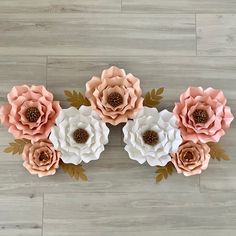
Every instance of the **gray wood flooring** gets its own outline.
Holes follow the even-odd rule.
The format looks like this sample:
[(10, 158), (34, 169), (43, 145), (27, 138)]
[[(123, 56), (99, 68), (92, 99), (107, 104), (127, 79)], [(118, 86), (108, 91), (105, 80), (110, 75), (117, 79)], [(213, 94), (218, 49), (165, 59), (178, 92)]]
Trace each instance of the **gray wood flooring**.
[[(6, 101), (6, 95), (12, 86), (18, 84), (43, 84), (55, 94), (55, 98), (61, 101), (63, 107), (69, 107), (63, 94), (64, 89), (77, 89), (84, 92), (86, 82), (94, 75), (99, 75), (102, 70), (112, 65), (116, 65), (134, 74), (141, 79), (143, 91), (162, 86), (166, 87), (163, 102), (159, 108), (167, 108), (171, 110), (180, 93), (191, 85), (195, 86), (212, 87), (223, 89), (234, 114), (236, 113), (236, 0), (121, 0), (40, 0), (0, 0), (0, 105)], [(84, 165), (89, 178), (89, 182), (76, 182), (60, 170), (52, 177), (39, 179), (25, 171), (20, 157), (4, 154), (3, 150), (12, 138), (1, 125), (0, 132), (0, 236), (134, 236), (199, 236), (236, 236), (236, 161), (235, 152), (236, 122), (234, 121), (231, 128), (221, 142), (231, 157), (231, 161), (219, 162), (211, 160), (209, 168), (202, 175), (188, 178), (175, 174), (167, 180), (159, 184), (155, 184), (155, 168), (146, 165), (142, 166), (129, 159), (123, 148), (121, 126), (111, 127), (110, 142), (100, 160)]]

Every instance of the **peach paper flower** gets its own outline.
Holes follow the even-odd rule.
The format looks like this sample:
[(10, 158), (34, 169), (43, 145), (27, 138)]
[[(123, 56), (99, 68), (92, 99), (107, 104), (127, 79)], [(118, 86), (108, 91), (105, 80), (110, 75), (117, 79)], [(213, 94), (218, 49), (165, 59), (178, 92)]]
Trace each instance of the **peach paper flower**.
[(181, 144), (177, 152), (172, 154), (172, 158), (171, 160), (175, 167), (178, 173), (182, 173), (186, 176), (190, 176), (194, 175), (199, 174), (204, 170), (207, 169), (210, 158), (210, 149), (208, 145), (199, 142), (195, 143), (191, 141), (186, 141)]
[(42, 139), (48, 138), (51, 129), (55, 122), (55, 120), (61, 109), (58, 101), (53, 101), (53, 95), (46, 90), (44, 86), (30, 86), (25, 85), (21, 86), (14, 86), (8, 95), (9, 104), (3, 105), (0, 109), (0, 119), (1, 123), (7, 127), (9, 132), (16, 138), (24, 138), (29, 139), (35, 141)]
[(26, 144), (23, 151), (22, 157), (24, 161), (23, 166), (33, 175), (37, 175), (40, 177), (46, 176), (53, 175), (55, 174), (56, 170), (59, 166), (60, 157), (61, 153), (54, 149), (54, 148), (52, 144), (49, 140), (41, 140), (32, 144)]
[(140, 81), (135, 77), (131, 74), (126, 75), (125, 71), (114, 66), (102, 72), (101, 78), (93, 77), (86, 85), (86, 97), (90, 100), (92, 108), (97, 111), (103, 121), (116, 125), (123, 122), (127, 122), (128, 119), (133, 119), (137, 113), (143, 105), (143, 99), (141, 96), (142, 92), (140, 86)]
[(205, 90), (201, 87), (189, 87), (180, 97), (180, 102), (175, 104), (175, 107), (173, 111), (175, 114), (177, 119), (178, 125), (181, 131), (181, 134), (184, 140), (191, 140), (195, 142), (199, 141), (203, 143), (212, 142), (218, 142), (223, 135), (225, 134), (225, 130), (229, 127), (233, 119), (230, 107), (226, 106), (226, 99), (222, 91), (211, 88)]

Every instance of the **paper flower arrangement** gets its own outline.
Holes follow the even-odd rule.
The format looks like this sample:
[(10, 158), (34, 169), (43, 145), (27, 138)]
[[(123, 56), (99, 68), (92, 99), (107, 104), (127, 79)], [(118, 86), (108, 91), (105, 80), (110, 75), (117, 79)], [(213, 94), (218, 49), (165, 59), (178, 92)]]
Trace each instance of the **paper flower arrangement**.
[(157, 168), (156, 182), (167, 178), (176, 169), (177, 173), (189, 176), (199, 174), (207, 168), (211, 158), (228, 160), (229, 158), (223, 149), (217, 143), (229, 127), (233, 117), (230, 109), (226, 104), (226, 99), (222, 91), (211, 88), (204, 90), (200, 87), (189, 87), (180, 97), (180, 101), (176, 103), (172, 112), (166, 110), (158, 111), (156, 107), (161, 101), (164, 88), (153, 89), (142, 96), (142, 92), (139, 79), (133, 75), (117, 67), (113, 66), (103, 71), (100, 78), (95, 76), (87, 82), (85, 96), (79, 92), (66, 90), (65, 94), (71, 107), (67, 109), (61, 109), (59, 102), (53, 100), (53, 95), (43, 86), (29, 86), (25, 85), (13, 87), (8, 96), (8, 103), (0, 108), (0, 121), (16, 139), (5, 149), (5, 153), (22, 154), (23, 166), (32, 174), (40, 177), (54, 175), (60, 167), (71, 176), (77, 179), (88, 180), (82, 164), (99, 159), (108, 142), (109, 130), (106, 124), (117, 125), (124, 122), (123, 129), (125, 148), (130, 158), (141, 164), (146, 163)]

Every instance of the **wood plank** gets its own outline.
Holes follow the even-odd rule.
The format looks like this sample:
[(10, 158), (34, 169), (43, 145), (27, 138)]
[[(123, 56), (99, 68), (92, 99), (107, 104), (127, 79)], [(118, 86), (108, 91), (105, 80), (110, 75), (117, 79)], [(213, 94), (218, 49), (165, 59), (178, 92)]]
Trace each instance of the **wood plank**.
[(57, 234), (58, 236), (71, 235), (69, 236), (78, 235), (78, 231), (82, 235), (108, 235), (114, 232), (118, 235), (145, 235), (150, 232), (153, 234), (156, 230), (156, 235), (162, 235), (162, 231), (166, 231), (166, 235), (176, 235), (172, 232), (183, 232), (183, 235), (192, 235), (192, 233), (185, 234), (193, 231), (200, 232), (204, 232), (204, 235), (208, 235), (208, 230), (221, 231), (226, 230), (231, 230), (231, 232), (236, 232), (236, 206), (235, 193), (227, 193), (211, 194), (189, 193), (190, 194), (182, 193), (171, 194), (165, 193), (154, 193), (150, 195), (143, 193), (84, 193), (46, 194), (44, 204), (44, 236), (51, 236)]
[[(209, 166), (209, 167), (200, 177), (200, 188), (201, 192), (236, 192), (236, 180), (235, 169), (236, 161), (235, 156), (236, 150), (235, 143), (236, 129), (235, 127), (229, 129), (225, 137), (222, 138), (220, 142), (221, 146), (225, 149), (227, 154), (229, 155), (230, 159), (229, 161), (223, 161), (211, 160)], [(234, 120), (234, 126), (236, 122)]]
[(0, 236), (18, 236), (22, 235), (31, 236), (40, 236), (42, 229), (42, 217), (43, 203), (43, 199), (41, 195), (27, 194), (0, 194), (0, 207), (1, 211), (0, 218)]
[(197, 14), (196, 18), (197, 28), (197, 54), (205, 56), (236, 56), (236, 14)]
[(2, 14), (0, 16), (0, 40), (0, 55), (96, 55), (105, 56), (114, 55), (123, 57), (129, 55), (196, 55), (195, 26), (195, 16), (191, 14), (182, 15), (178, 14), (163, 14), (157, 15), (141, 14), (119, 14), (81, 13), (79, 14)]
[(164, 0), (166, 1), (160, 0), (122, 0), (122, 11), (132, 13), (136, 12), (155, 13), (220, 13), (236, 13), (236, 0), (229, 0), (225, 1), (219, 0), (183, 0), (179, 1), (173, 0)]
[(39, 0), (41, 1), (33, 0), (20, 0), (22, 1), (14, 0), (0, 0), (0, 13), (74, 13), (79, 12), (77, 13), (84, 12), (121, 12), (121, 0), (85, 0), (87, 1), (75, 0), (70, 1), (62, 0)]
[(156, 168), (148, 166), (147, 164), (143, 165), (138, 164), (138, 162), (130, 160), (127, 153), (124, 151), (123, 147), (112, 147), (108, 146), (98, 161), (94, 161), (84, 165), (89, 181), (85, 182), (75, 181), (60, 169), (54, 176), (40, 178), (31, 175), (23, 168), (21, 157), (17, 156), (13, 156), (0, 152), (1, 156), (0, 163), (0, 192), (26, 193), (34, 191), (36, 193), (40, 193), (44, 192), (49, 193), (85, 192), (89, 193), (98, 192), (125, 192), (130, 193), (135, 192), (137, 193), (142, 192), (146, 193), (172, 192), (199, 192), (199, 176), (195, 176), (191, 178), (186, 178), (181, 175), (175, 174), (162, 183), (158, 184), (155, 183), (155, 172)]
[(95, 75), (100, 76), (103, 69), (109, 68), (110, 66), (115, 65), (126, 70), (127, 73), (131, 73), (138, 77), (141, 81), (141, 86), (144, 92), (156, 87), (165, 87), (164, 97), (164, 101), (167, 101), (165, 105), (168, 105), (168, 101), (177, 101), (180, 94), (190, 86), (198, 86), (219, 88), (223, 90), (226, 96), (230, 100), (236, 100), (235, 90), (235, 86), (236, 62), (236, 57), (218, 57), (214, 58), (210, 57), (124, 57), (53, 57), (49, 57), (48, 62), (48, 68), (47, 72), (48, 76), (48, 80), (47, 85), (49, 89), (53, 91), (57, 99), (63, 101), (65, 100), (64, 89), (77, 89), (83, 92), (85, 91), (85, 83)]

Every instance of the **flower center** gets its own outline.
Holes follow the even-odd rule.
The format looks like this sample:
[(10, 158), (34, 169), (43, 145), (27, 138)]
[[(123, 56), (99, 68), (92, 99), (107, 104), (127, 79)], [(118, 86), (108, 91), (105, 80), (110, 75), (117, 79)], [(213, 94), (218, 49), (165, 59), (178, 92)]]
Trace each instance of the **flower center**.
[(123, 97), (118, 92), (114, 92), (110, 94), (109, 94), (107, 98), (107, 103), (113, 107), (115, 108), (116, 107), (122, 104), (123, 102)]
[(48, 154), (45, 152), (41, 152), (39, 156), (39, 161), (43, 162), (47, 162), (50, 158)]
[(145, 131), (143, 135), (143, 139), (144, 143), (152, 146), (156, 145), (158, 142), (159, 136), (158, 138), (158, 133), (156, 131), (150, 130), (146, 130), (148, 131)]
[(76, 130), (75, 130), (73, 134), (73, 137), (76, 143), (82, 144), (86, 143), (89, 137), (89, 135), (87, 131), (84, 129), (80, 128)]
[(194, 158), (192, 153), (188, 151), (184, 156), (184, 160), (187, 162), (189, 162), (193, 160), (193, 158)]
[(25, 114), (26, 119), (30, 122), (37, 122), (37, 121), (39, 118), (41, 114), (40, 113), (39, 109), (36, 107), (30, 107), (26, 109)]
[(209, 117), (207, 111), (202, 109), (196, 109), (192, 114), (193, 118), (196, 124), (197, 123), (202, 123), (202, 124), (206, 123), (209, 119)]

